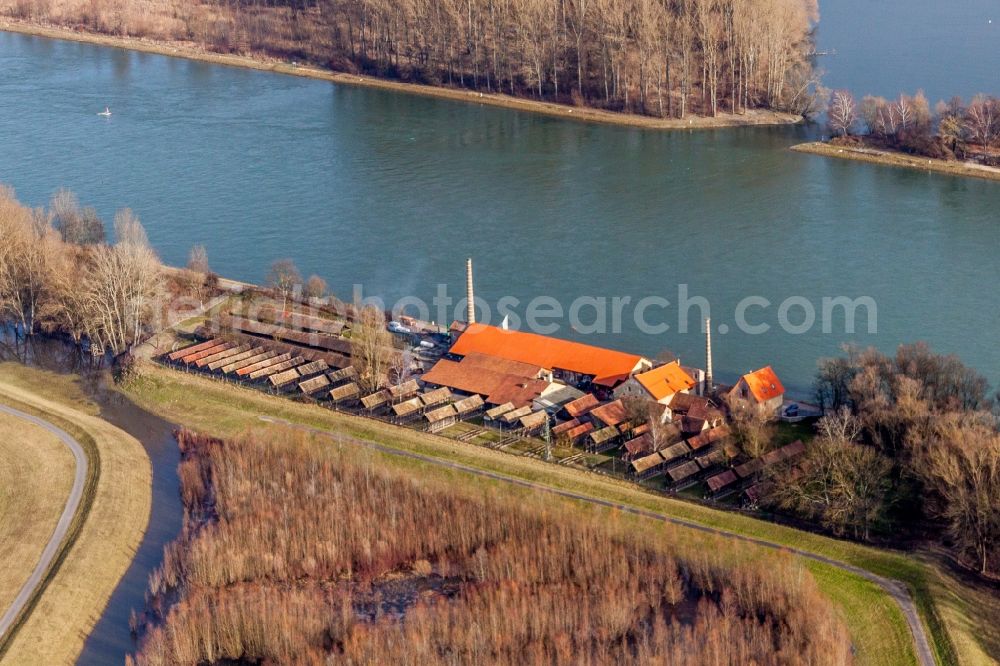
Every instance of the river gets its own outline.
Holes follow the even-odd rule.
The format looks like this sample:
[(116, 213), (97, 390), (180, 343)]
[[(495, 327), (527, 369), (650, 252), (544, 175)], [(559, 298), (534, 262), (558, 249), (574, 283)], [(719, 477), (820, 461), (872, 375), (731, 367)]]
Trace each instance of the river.
[[(792, 153), (786, 147), (819, 134), (817, 128), (793, 127), (671, 133), (570, 122), (516, 111), (315, 81), (74, 43), (0, 33), (0, 178), (32, 205), (43, 205), (58, 187), (69, 187), (108, 221), (119, 207), (132, 207), (144, 222), (152, 242), (166, 263), (183, 264), (192, 244), (204, 243), (215, 271), (240, 280), (263, 281), (270, 261), (291, 256), (305, 274), (320, 273), (339, 296), (349, 298), (354, 284), (391, 302), (408, 295), (430, 300), (439, 284), (448, 284), (453, 298), (462, 297), (465, 257), (474, 257), (477, 295), (492, 303), (507, 295), (525, 304), (537, 295), (551, 296), (566, 308), (578, 297), (667, 298), (671, 306), (649, 308), (649, 321), (671, 324), (666, 332), (642, 332), (627, 309), (619, 332), (587, 335), (564, 324), (556, 334), (651, 355), (668, 348), (689, 363), (702, 364), (704, 345), (697, 308), (688, 314), (689, 332), (678, 331), (678, 289), (711, 303), (716, 374), (721, 379), (770, 363), (791, 389), (808, 393), (817, 358), (837, 353), (844, 341), (891, 350), (903, 341), (926, 340), (938, 351), (954, 353), (1000, 384), (998, 283), (1000, 278), (1000, 183), (933, 175)], [(828, 85), (890, 96), (922, 86), (931, 99), (994, 89), (1000, 61), (1000, 11), (988, 0), (973, 0), (958, 8), (929, 2), (854, 0), (825, 8), (819, 42)], [(152, 527), (142, 553), (89, 644), (82, 663), (104, 663), (119, 659), (129, 635), (121, 624), (130, 606), (142, 606), (141, 583), (176, 527), (175, 507)], [(877, 308), (876, 332), (869, 332), (863, 312), (852, 334), (840, 315), (799, 335), (781, 329), (777, 310), (792, 296), (791, 325), (801, 322), (804, 300), (820, 314), (823, 297), (870, 298)], [(158, 498), (171, 494), (173, 457), (158, 434), (145, 443), (160, 466)], [(758, 297), (746, 319), (771, 326), (763, 335), (738, 330), (737, 305)], [(107, 104), (115, 113), (109, 120), (95, 115)], [(940, 49), (909, 38), (936, 39)]]
[[(770, 363), (791, 388), (808, 391), (817, 358), (837, 353), (843, 341), (892, 349), (902, 341), (926, 340), (939, 351), (956, 353), (998, 383), (1000, 354), (994, 333), (1000, 323), (994, 286), (1000, 277), (1000, 184), (797, 155), (784, 149), (816, 132), (803, 127), (665, 133), (571, 122), (502, 109), (355, 87), (73, 43), (6, 34), (0, 37), (0, 139), (0, 178), (33, 205), (43, 205), (59, 186), (69, 187), (109, 220), (120, 206), (136, 210), (164, 261), (182, 265), (192, 244), (205, 243), (214, 269), (230, 277), (260, 282), (274, 258), (293, 257), (303, 272), (324, 275), (337, 295), (349, 298), (355, 283), (391, 302), (409, 294), (430, 300), (440, 282), (462, 297), (465, 257), (474, 257), (477, 295), (492, 303), (511, 295), (524, 305), (537, 295), (552, 296), (567, 309), (577, 297), (665, 297), (672, 306), (646, 309), (646, 321), (671, 327), (643, 333), (626, 310), (620, 332), (585, 336), (562, 319), (557, 334), (651, 355), (668, 348), (688, 363), (703, 362), (699, 309), (688, 310), (688, 333), (679, 333), (679, 284), (711, 303), (717, 376), (724, 378)], [(877, 331), (870, 334), (863, 309), (851, 335), (837, 310), (822, 331), (822, 298), (870, 297), (877, 306)], [(805, 297), (817, 313), (817, 322), (803, 335), (781, 329), (778, 306), (789, 297)], [(747, 297), (766, 297), (772, 306), (747, 310), (747, 323), (769, 325), (767, 335), (737, 331), (736, 306)], [(826, 58), (825, 67), (837, 65), (845, 48), (832, 36), (838, 55)], [(807, 314), (796, 305), (788, 319), (797, 326)], [(109, 120), (95, 115), (106, 104), (115, 111)]]

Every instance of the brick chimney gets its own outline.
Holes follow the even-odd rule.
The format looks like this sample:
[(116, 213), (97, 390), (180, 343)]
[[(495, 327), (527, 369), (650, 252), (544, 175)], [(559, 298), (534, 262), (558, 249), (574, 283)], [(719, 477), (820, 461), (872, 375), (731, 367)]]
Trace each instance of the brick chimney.
[(711, 328), (711, 319), (707, 317), (705, 321), (706, 341), (706, 358), (705, 381), (705, 387), (703, 392), (706, 396), (713, 390), (713, 364), (712, 351)]
[(470, 325), (476, 322), (475, 315), (475, 307), (473, 283), (472, 259), (468, 257), (467, 262), (467, 321)]

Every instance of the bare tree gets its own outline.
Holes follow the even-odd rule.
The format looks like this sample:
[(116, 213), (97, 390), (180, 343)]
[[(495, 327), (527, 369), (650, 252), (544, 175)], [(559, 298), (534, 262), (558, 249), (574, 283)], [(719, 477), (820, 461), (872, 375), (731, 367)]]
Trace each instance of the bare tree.
[(34, 211), (23, 206), (17, 201), (12, 190), (0, 187), (0, 283), (0, 314), (17, 321), (21, 334), (30, 335), (34, 332), (38, 312), (45, 298), (54, 256), (57, 251), (58, 236), (41, 211)]
[(303, 294), (306, 298), (315, 299), (321, 299), (326, 296), (328, 289), (326, 281), (317, 275), (311, 275), (306, 282), (304, 287)]
[(730, 393), (726, 400), (735, 440), (745, 454), (753, 459), (762, 455), (770, 449), (776, 433), (773, 422), (773, 415), (762, 405), (741, 399), (734, 393)]
[(937, 420), (932, 433), (925, 437), (915, 437), (916, 468), (935, 495), (935, 501), (928, 503), (931, 513), (945, 522), (949, 535), (963, 555), (969, 556), (984, 576), (1000, 563), (997, 552), (1000, 547), (1000, 435), (993, 418), (985, 414), (973, 420), (967, 416), (951, 415)]
[(272, 263), (267, 279), (267, 283), (282, 299), (282, 309), (286, 309), (288, 299), (292, 297), (297, 286), (301, 286), (302, 282), (302, 277), (300, 272), (291, 259), (281, 259)]
[(122, 353), (139, 342), (152, 311), (152, 300), (157, 292), (161, 267), (158, 258), (149, 245), (146, 234), (138, 218), (127, 208), (115, 215), (116, 244), (112, 246), (101, 245), (94, 248), (89, 269), (83, 280), (85, 299), (85, 329), (92, 340), (117, 355)]
[(356, 318), (351, 329), (351, 350), (352, 364), (358, 372), (358, 383), (366, 392), (373, 392), (387, 385), (390, 372), (398, 363), (399, 352), (394, 347), (392, 334), (387, 330), (385, 314), (376, 307), (355, 305)]
[(992, 144), (1000, 132), (1000, 104), (996, 100), (980, 95), (973, 99), (965, 114), (965, 126), (971, 140), (985, 149)]
[(84, 245), (103, 243), (105, 239), (104, 225), (93, 208), (81, 208), (75, 194), (65, 189), (60, 189), (54, 194), (50, 203), (50, 212), (52, 216), (53, 225), (60, 234), (63, 240), (69, 243)]
[(187, 269), (202, 276), (207, 276), (211, 271), (209, 264), (207, 251), (204, 245), (199, 244), (192, 247), (188, 256)]
[(849, 135), (857, 119), (857, 111), (854, 98), (850, 92), (845, 90), (838, 90), (833, 92), (830, 100), (828, 112), (828, 122), (831, 130), (844, 136)]
[(886, 511), (891, 482), (890, 477), (891, 461), (872, 447), (861, 444), (854, 440), (861, 431), (861, 425), (849, 411), (842, 410), (822, 419), (819, 424), (820, 436), (810, 443), (803, 459), (793, 471), (779, 466), (770, 471), (772, 489), (767, 501), (823, 525), (837, 534), (852, 533), (856, 538), (870, 539), (870, 529), (882, 519)]

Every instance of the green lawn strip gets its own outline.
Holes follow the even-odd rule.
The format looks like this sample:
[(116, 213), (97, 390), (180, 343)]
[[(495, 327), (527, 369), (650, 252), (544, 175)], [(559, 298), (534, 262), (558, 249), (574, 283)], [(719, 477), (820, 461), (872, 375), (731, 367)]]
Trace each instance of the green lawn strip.
[[(360, 418), (338, 414), (326, 409), (269, 397), (259, 392), (162, 368), (148, 368), (129, 388), (136, 401), (153, 411), (166, 412), (175, 421), (216, 434), (230, 435), (261, 424), (258, 415), (267, 415), (384, 444), (566, 490), (584, 492), (597, 498), (630, 505), (734, 533), (765, 540), (832, 558), (905, 583), (913, 594), (940, 662), (944, 664), (956, 664), (955, 651), (934, 606), (923, 565), (904, 554), (877, 549), (795, 529), (732, 512), (726, 512), (644, 491), (635, 484), (514, 456), (489, 455), (481, 448)], [(183, 384), (197, 384), (196, 392)]]
[(60, 545), (56, 554), (38, 585), (0, 643), (0, 662), (8, 651), (20, 629), (24, 625), (76, 542), (86, 521), (92, 507), (100, 474), (100, 455), (95, 441), (90, 434), (75, 424), (60, 417), (8, 396), (0, 392), (0, 402), (8, 406), (41, 419), (63, 430), (78, 442), (83, 450), (88, 464), (84, 487), (80, 503), (64, 538)]
[(912, 647), (912, 638), (906, 621), (898, 605), (875, 584), (858, 576), (823, 563), (806, 560), (806, 566), (812, 573), (823, 593), (842, 609), (847, 626), (854, 641), (858, 666), (882, 664), (914, 665), (918, 663)]

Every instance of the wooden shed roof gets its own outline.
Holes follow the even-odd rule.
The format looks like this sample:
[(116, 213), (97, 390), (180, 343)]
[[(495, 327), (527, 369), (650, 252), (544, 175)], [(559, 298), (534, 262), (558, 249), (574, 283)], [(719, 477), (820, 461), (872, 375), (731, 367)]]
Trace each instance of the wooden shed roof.
[(666, 462), (658, 451), (633, 461), (631, 464), (633, 469), (637, 474), (641, 474)]
[(352, 382), (334, 388), (329, 392), (330, 397), (333, 402), (341, 402), (350, 399), (356, 399), (360, 394), (360, 388), (357, 384)]
[(712, 476), (707, 479), (706, 482), (711, 492), (716, 492), (737, 481), (738, 479), (735, 473), (731, 470), (728, 470)]
[(390, 396), (387, 391), (381, 390), (366, 396), (361, 399), (362, 405), (367, 409), (373, 409), (381, 406), (385, 404), (390, 400)]
[(674, 482), (678, 482), (687, 478), (699, 472), (700, 468), (696, 462), (692, 461), (689, 461), (671, 469), (666, 472)]

